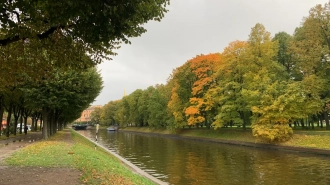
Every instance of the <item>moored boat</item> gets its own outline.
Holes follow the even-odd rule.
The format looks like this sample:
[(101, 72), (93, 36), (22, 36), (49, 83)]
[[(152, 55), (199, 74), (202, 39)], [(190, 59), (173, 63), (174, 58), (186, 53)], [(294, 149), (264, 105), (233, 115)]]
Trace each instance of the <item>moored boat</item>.
[(72, 128), (76, 130), (85, 130), (87, 127), (87, 125), (83, 125), (76, 124), (72, 125)]
[(118, 130), (118, 127), (111, 126), (106, 129), (109, 131), (114, 131)]

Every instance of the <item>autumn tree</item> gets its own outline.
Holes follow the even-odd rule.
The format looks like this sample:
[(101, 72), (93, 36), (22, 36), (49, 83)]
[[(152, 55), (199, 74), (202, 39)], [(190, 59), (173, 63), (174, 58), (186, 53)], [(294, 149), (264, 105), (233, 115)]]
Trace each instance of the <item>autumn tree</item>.
[(278, 99), (285, 91), (288, 76), (283, 65), (276, 61), (276, 56), (278, 52), (278, 43), (272, 41), (271, 37), (262, 24), (256, 24), (251, 30), (248, 41), (249, 46), (245, 58), (247, 61), (249, 71), (244, 74), (245, 86), (242, 92), (243, 97), (249, 102), (249, 106), (253, 114), (252, 127), (253, 135), (263, 140), (271, 142), (284, 141), (289, 139), (293, 133), (291, 128), (288, 124), (291, 120), (288, 119), (281, 114), (277, 114), (280, 112), (279, 107), (274, 105)]
[(173, 114), (174, 118), (174, 123), (168, 126), (171, 128), (181, 128), (188, 125), (187, 120), (185, 113), (185, 110), (190, 106), (190, 102), (189, 101), (192, 96), (191, 92), (196, 78), (196, 76), (192, 71), (188, 62), (185, 63), (185, 64), (177, 68), (173, 71), (172, 78), (170, 78), (169, 82), (171, 89), (171, 97), (168, 103), (168, 107), (170, 112)]
[(251, 111), (247, 101), (242, 95), (242, 91), (245, 85), (244, 75), (249, 71), (248, 66), (247, 60), (245, 60), (247, 50), (248, 46), (248, 43), (244, 41), (235, 41), (230, 43), (224, 50), (221, 54), (222, 58), (223, 64), (218, 70), (214, 77), (216, 80), (217, 85), (209, 89), (207, 94), (209, 101), (213, 101), (213, 104), (217, 105), (217, 110), (215, 118), (213, 125), (217, 128), (222, 126), (235, 125), (242, 125), (245, 130), (247, 124), (250, 123), (250, 113)]
[(209, 103), (210, 103), (206, 97), (205, 99), (205, 94), (210, 87), (215, 85), (215, 81), (212, 75), (216, 72), (216, 68), (221, 64), (220, 58), (220, 54), (213, 54), (203, 55), (197, 56), (187, 62), (189, 64), (192, 71), (196, 75), (191, 91), (191, 96), (193, 96), (189, 99), (190, 105), (185, 110), (185, 114), (188, 118), (187, 121), (189, 125), (197, 125), (204, 124), (209, 127), (213, 121), (212, 115), (211, 117), (210, 111), (212, 108)]

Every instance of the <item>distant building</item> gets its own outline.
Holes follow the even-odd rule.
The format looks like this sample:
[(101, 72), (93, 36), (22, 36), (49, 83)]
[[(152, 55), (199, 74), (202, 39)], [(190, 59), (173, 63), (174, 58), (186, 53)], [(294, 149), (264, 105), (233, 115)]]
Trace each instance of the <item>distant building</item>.
[[(0, 128), (0, 130), (7, 128), (7, 119), (5, 116), (2, 120), (2, 128)], [(31, 125), (32, 123), (32, 121), (30, 117), (27, 119), (27, 125)], [(37, 125), (40, 126), (40, 120), (39, 118)], [(9, 125), (12, 127), (13, 125), (14, 124)], [(19, 122), (18, 125), (20, 124)]]
[(3, 118), (2, 121), (2, 128), (0, 128), (0, 130), (1, 130), (7, 127), (7, 122), (6, 118)]
[(102, 106), (100, 105), (94, 105), (96, 106), (91, 106), (86, 109), (81, 113), (81, 117), (76, 120), (76, 122), (90, 122), (91, 120), (91, 114), (95, 109), (96, 108), (102, 108)]

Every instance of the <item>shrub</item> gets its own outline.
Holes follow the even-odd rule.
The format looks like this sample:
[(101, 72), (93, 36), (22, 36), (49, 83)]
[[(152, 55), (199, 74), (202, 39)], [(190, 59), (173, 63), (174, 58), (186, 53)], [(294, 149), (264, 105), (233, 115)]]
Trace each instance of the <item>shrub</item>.
[(283, 142), (288, 140), (292, 137), (293, 133), (293, 132), (292, 128), (287, 125), (279, 124), (256, 124), (252, 126), (252, 134), (260, 140), (268, 143), (272, 143)]

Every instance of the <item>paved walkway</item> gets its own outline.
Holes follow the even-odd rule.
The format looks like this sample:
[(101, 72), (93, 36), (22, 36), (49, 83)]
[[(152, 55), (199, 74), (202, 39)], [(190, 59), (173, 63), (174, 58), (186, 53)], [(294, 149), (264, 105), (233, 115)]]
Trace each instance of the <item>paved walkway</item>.
[(4, 135), (0, 136), (0, 164), (2, 163), (4, 159), (15, 151), (24, 147), (28, 145), (41, 140), (42, 138), (42, 133), (40, 132), (28, 132), (27, 135), (21, 134), (17, 134), (16, 137), (10, 137), (8, 138), (5, 136)]

